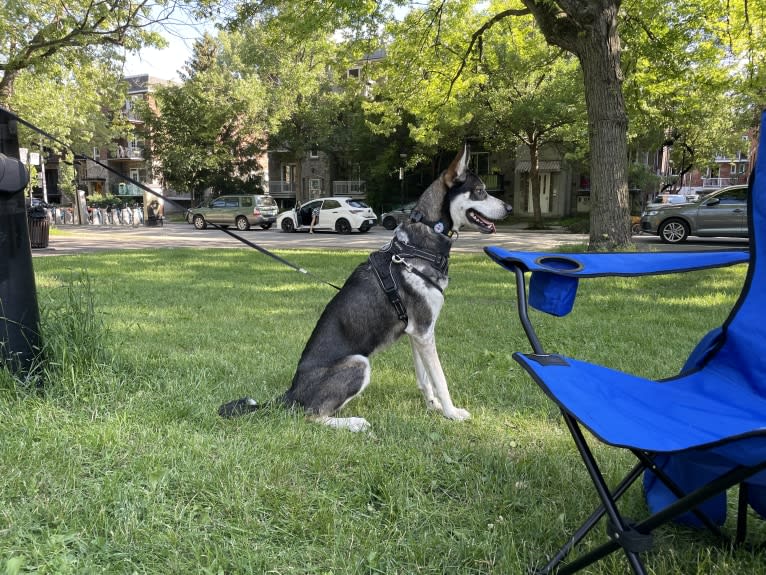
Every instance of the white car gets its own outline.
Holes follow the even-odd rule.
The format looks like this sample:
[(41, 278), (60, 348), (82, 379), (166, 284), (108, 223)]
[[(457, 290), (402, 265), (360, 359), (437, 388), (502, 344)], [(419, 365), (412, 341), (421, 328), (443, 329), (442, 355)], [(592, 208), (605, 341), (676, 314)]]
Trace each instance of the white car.
[(277, 224), (284, 232), (309, 231), (312, 217), (312, 211), (316, 208), (320, 208), (318, 220), (314, 225), (314, 231), (333, 231), (344, 234), (350, 234), (352, 230), (357, 229), (361, 232), (368, 232), (377, 222), (377, 216), (369, 206), (361, 200), (348, 197), (329, 197), (315, 199), (293, 209), (285, 211), (277, 216)]

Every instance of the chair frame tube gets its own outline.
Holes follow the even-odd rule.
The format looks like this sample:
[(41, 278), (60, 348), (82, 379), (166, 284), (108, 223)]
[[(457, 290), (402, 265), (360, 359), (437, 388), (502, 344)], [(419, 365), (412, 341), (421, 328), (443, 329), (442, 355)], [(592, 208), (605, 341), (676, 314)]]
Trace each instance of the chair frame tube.
[[(577, 420), (561, 408), (561, 413), (583, 461), (600, 500), (601, 504), (544, 567), (536, 569), (534, 573), (545, 575), (556, 573), (562, 575), (577, 572), (622, 548), (635, 575), (646, 575), (646, 570), (639, 556), (639, 552), (630, 549), (631, 544), (624, 542), (624, 533), (633, 532), (648, 535), (656, 528), (684, 513), (692, 512), (709, 531), (725, 542), (732, 541), (697, 507), (706, 500), (738, 484), (740, 488), (738, 507), (735, 545), (745, 541), (747, 521), (747, 486), (743, 481), (766, 468), (766, 462), (753, 467), (738, 467), (691, 493), (686, 493), (654, 463), (652, 453), (635, 450), (630, 450), (639, 461), (615, 488), (610, 491)], [(646, 470), (651, 470), (679, 500), (635, 525), (630, 525), (621, 515), (616, 503)], [(517, 291), (517, 309), (522, 326), (535, 354), (546, 355), (529, 317), (525, 270), (518, 266), (513, 266)], [(606, 514), (613, 528), (609, 541), (563, 565), (570, 551), (583, 540)]]

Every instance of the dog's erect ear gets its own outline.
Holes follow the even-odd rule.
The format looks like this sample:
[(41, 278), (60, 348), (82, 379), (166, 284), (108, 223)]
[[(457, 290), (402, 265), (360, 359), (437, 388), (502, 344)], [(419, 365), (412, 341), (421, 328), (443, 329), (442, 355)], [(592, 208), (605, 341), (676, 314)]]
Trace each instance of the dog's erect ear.
[(465, 181), (470, 156), (468, 143), (466, 143), (447, 169), (444, 175), (444, 181), (448, 188), (452, 188), (454, 185)]

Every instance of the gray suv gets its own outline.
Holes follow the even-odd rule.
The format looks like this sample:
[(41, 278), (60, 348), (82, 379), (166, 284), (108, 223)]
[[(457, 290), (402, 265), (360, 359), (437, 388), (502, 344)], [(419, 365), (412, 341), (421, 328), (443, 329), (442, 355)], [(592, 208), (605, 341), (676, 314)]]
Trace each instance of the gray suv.
[(278, 206), (272, 197), (267, 195), (222, 195), (199, 207), (191, 209), (187, 215), (187, 220), (194, 224), (196, 229), (206, 229), (208, 222), (224, 227), (232, 225), (236, 226), (238, 230), (244, 231), (249, 230), (251, 226), (259, 225), (262, 229), (269, 229), (276, 220)]
[(714, 192), (695, 202), (683, 204), (675, 204), (649, 205), (641, 216), (641, 232), (659, 236), (664, 243), (677, 243), (685, 241), (689, 235), (704, 237), (748, 237), (747, 207), (748, 193), (748, 186), (731, 186)]

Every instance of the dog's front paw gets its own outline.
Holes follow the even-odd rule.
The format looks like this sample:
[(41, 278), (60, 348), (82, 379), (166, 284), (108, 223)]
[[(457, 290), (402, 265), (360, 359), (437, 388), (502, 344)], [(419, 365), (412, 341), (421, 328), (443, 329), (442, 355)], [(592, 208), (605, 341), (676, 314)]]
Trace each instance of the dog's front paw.
[(348, 423), (347, 429), (352, 432), (364, 432), (369, 430), (370, 426), (369, 422), (365, 419), (360, 417), (350, 417)]
[(443, 414), (446, 418), (457, 421), (463, 421), (471, 418), (471, 414), (467, 410), (460, 408), (455, 408), (448, 411), (444, 410)]

